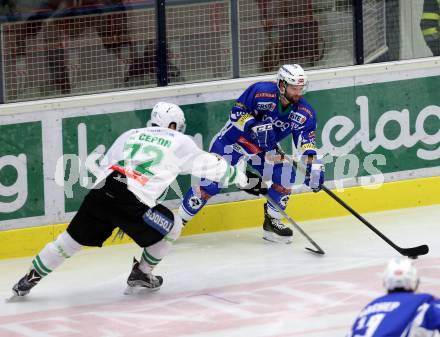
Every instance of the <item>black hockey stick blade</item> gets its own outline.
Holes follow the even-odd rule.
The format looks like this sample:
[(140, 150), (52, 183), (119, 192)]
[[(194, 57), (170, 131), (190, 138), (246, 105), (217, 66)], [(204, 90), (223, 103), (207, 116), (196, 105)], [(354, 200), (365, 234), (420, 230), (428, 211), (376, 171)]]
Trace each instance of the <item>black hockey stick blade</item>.
[[(409, 248), (403, 248), (398, 246), (381, 232), (350, 206), (324, 185), (321, 185), (322, 190), (328, 194), (332, 198), (343, 207), (359, 220), (370, 229), (383, 240), (402, 255), (412, 258), (416, 258), (421, 255), (426, 255), (429, 251), (429, 246), (425, 245)], [(284, 157), (291, 162), (295, 169), (298, 169), (298, 163), (291, 157), (287, 156), (283, 153)], [(309, 172), (305, 172), (306, 174)]]
[(409, 248), (405, 248), (399, 249), (399, 252), (403, 255), (413, 259), (417, 258), (418, 256), (425, 255), (429, 252), (429, 248), (428, 245), (424, 244), (426, 245), (422, 245), (415, 247)]
[(401, 254), (405, 256), (415, 258), (421, 255), (425, 255), (429, 252), (429, 248), (427, 245), (423, 245), (415, 247), (407, 248), (403, 248), (398, 246), (381, 232), (357, 212), (352, 208), (348, 205), (334, 193), (329, 189), (326, 186), (322, 185), (322, 189), (338, 203), (351, 213), (354, 216), (370, 229), (393, 248)]
[(320, 255), (324, 255), (326, 253), (321, 249), (320, 248), (315, 250), (311, 248), (307, 247), (306, 248), (307, 250), (313, 253)]

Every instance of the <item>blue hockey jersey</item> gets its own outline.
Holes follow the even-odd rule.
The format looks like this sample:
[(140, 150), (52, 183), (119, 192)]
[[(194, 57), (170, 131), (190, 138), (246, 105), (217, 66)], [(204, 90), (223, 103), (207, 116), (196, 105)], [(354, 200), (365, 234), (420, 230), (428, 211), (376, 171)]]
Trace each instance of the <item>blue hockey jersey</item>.
[(440, 301), (435, 299), (432, 295), (421, 293), (417, 294), (410, 292), (394, 292), (381, 297), (375, 300), (369, 304), (361, 311), (353, 325), (351, 332), (347, 337), (391, 337), (432, 336), (434, 331), (440, 329)]
[(273, 82), (257, 82), (246, 89), (241, 96), (237, 99), (235, 104), (231, 111), (229, 120), (223, 128), (219, 137), (225, 139), (230, 143), (237, 143), (249, 153), (257, 153), (261, 152), (257, 145), (253, 143), (250, 133), (250, 128), (258, 122), (272, 123), (277, 143), (291, 134), (296, 147), (300, 144), (302, 154), (316, 154), (315, 132), (317, 124), (316, 115), (313, 109), (303, 97), (297, 103), (291, 104), (284, 110), (281, 105), (277, 85)]

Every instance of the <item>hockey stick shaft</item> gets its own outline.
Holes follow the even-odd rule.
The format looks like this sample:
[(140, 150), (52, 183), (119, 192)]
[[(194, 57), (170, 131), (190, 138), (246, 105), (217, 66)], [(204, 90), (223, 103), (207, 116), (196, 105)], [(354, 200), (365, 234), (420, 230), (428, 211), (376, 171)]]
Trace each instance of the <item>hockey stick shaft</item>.
[[(327, 194), (359, 220), (393, 248), (397, 251), (402, 255), (410, 257), (416, 257), (420, 255), (426, 255), (429, 251), (429, 247), (426, 245), (416, 246), (418, 247), (405, 248), (399, 247), (369, 222), (350, 206), (324, 185), (321, 185), (321, 189), (325, 191)], [(292, 158), (286, 155), (284, 155), (292, 164), (297, 170), (298, 168), (297, 162)]]
[(322, 255), (326, 254), (325, 253), (323, 249), (301, 228), (280, 206), (268, 195), (266, 193), (265, 197), (271, 204), (288, 222), (306, 238), (316, 249), (316, 250), (309, 248), (306, 247), (309, 251)]

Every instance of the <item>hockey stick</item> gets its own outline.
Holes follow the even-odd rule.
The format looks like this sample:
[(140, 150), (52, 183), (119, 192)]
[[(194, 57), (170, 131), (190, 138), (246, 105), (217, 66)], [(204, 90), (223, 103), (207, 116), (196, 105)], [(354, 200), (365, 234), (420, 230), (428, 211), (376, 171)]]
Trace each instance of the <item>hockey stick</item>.
[(316, 249), (317, 250), (307, 247), (306, 248), (306, 249), (312, 252), (320, 255), (324, 255), (325, 253), (323, 249), (297, 224), (284, 210), (280, 208), (278, 204), (267, 194), (265, 194), (266, 199), (270, 202), (273, 207), (281, 214), (282, 214), (284, 218), (288, 220), (288, 222), (302, 234)]
[(326, 186), (322, 185), (322, 189), (329, 195), (337, 202), (346, 209), (354, 216), (369, 228), (386, 242), (393, 248), (397, 251), (402, 255), (412, 258), (416, 258), (420, 255), (426, 255), (429, 251), (429, 247), (426, 245), (422, 245), (414, 247), (408, 248), (403, 248), (398, 246), (376, 228), (371, 224), (363, 217), (341, 199), (334, 193), (329, 189)]
[(278, 204), (268, 195), (268, 190), (266, 184), (262, 180), (260, 176), (252, 171), (246, 170), (246, 175), (251, 186), (256, 181), (252, 179), (257, 179), (257, 184), (251, 187), (256, 187), (256, 191), (250, 192), (253, 188), (241, 188), (246, 192), (256, 196), (263, 195), (280, 214), (310, 242), (316, 249), (316, 250), (306, 247), (306, 249), (314, 253), (321, 255), (325, 254), (324, 250), (312, 239), (305, 232)]
[[(428, 245), (422, 245), (414, 247), (407, 248), (403, 248), (398, 246), (382, 233), (351, 207), (341, 199), (334, 193), (324, 185), (321, 185), (321, 189), (323, 190), (338, 203), (351, 213), (354, 216), (381, 238), (402, 255), (412, 258), (416, 258), (421, 255), (426, 255), (429, 251)], [(298, 169), (298, 165), (296, 161), (292, 158), (284, 154), (284, 158), (288, 159), (295, 168)], [(306, 175), (310, 173), (307, 171)]]

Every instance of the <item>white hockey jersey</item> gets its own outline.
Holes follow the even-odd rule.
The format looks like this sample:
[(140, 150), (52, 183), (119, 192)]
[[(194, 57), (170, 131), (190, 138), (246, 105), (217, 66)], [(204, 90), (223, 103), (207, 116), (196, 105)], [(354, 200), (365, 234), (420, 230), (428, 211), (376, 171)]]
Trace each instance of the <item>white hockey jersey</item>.
[(233, 183), (244, 187), (247, 183), (247, 178), (242, 169), (231, 166), (222, 158), (210, 153), (201, 150), (190, 137), (174, 130), (160, 127), (146, 127), (148, 128), (133, 129), (126, 132), (119, 137), (109, 149), (100, 163), (99, 167), (92, 171), (97, 177), (95, 188), (99, 188), (99, 184), (110, 174), (115, 171), (126, 174), (128, 189), (135, 194), (138, 199), (150, 207), (154, 207), (157, 200), (178, 175), (190, 174), (200, 178), (206, 178), (213, 181), (221, 182), (225, 187)]

